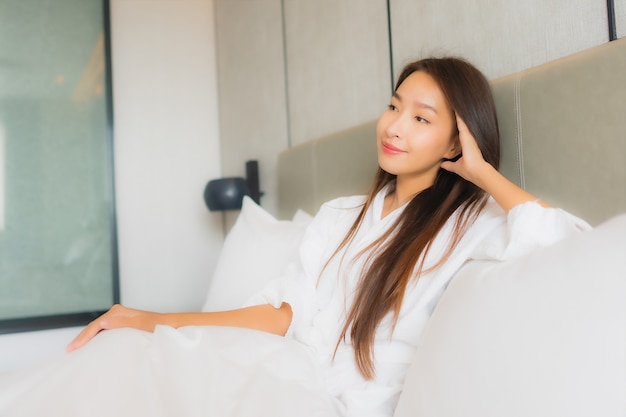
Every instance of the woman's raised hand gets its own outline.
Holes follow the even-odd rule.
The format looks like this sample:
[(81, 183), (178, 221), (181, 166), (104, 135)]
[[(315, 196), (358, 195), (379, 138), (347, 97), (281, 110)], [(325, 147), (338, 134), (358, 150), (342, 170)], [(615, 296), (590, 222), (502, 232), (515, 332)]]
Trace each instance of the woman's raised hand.
[(457, 125), (459, 133), (459, 139), (462, 150), (462, 157), (455, 162), (450, 161), (446, 161), (441, 164), (442, 168), (455, 173), (479, 187), (491, 195), (500, 206), (507, 212), (514, 207), (520, 204), (531, 201), (535, 201), (546, 207), (550, 206), (511, 182), (495, 169), (492, 165), (485, 161), (475, 139), (462, 119), (456, 114)]
[(148, 331), (153, 331), (158, 321), (158, 313), (149, 312), (145, 311), (128, 308), (121, 305), (114, 305), (110, 310), (93, 321), (85, 327), (67, 347), (67, 351), (70, 352), (79, 348), (86, 344), (102, 330), (128, 327)]
[(446, 161), (441, 164), (442, 168), (455, 173), (467, 180), (484, 189), (484, 185), (485, 175), (490, 173), (490, 171), (495, 171), (495, 168), (485, 161), (475, 139), (460, 116), (456, 115), (457, 126), (459, 133), (459, 140), (462, 151), (462, 157), (454, 162), (450, 161)]

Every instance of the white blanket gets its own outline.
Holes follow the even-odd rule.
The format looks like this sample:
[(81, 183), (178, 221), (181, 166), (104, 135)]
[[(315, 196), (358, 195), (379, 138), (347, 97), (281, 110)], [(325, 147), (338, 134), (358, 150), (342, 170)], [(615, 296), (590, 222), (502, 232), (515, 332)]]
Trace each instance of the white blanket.
[[(419, 281), (407, 290), (398, 322), (383, 321), (374, 340), (376, 379), (365, 381), (357, 370), (350, 343), (342, 343), (334, 353), (347, 309), (359, 279), (358, 261), (342, 270), (343, 254), (324, 265), (356, 217), (362, 197), (349, 197), (328, 202), (309, 227), (300, 249), (302, 268), (276, 285), (269, 284), (256, 304), (290, 302), (294, 315), (288, 338), (243, 329), (192, 327), (177, 330), (161, 326), (153, 334), (130, 330), (105, 331), (85, 347), (28, 373), (5, 377), (0, 380), (0, 417), (37, 416), (140, 416), (291, 417), (332, 416), (368, 417), (391, 416), (402, 390), (404, 379), (418, 345), (420, 334), (440, 296), (458, 269), (469, 259), (510, 260), (589, 228), (584, 222), (558, 209), (545, 209), (535, 203), (523, 204), (510, 211), (507, 215), (491, 200), (443, 266), (421, 275)], [(357, 253), (384, 233), (394, 214), (381, 218), (383, 196), (381, 192), (349, 249)], [(454, 221), (452, 218), (431, 246), (425, 261), (426, 268), (435, 263), (445, 251)]]
[(102, 332), (88, 345), (70, 354), (63, 354), (44, 365), (32, 370), (0, 375), (0, 416), (7, 417), (29, 416), (89, 417), (104, 416), (189, 416), (242, 417), (251, 416), (294, 417), (330, 417), (339, 415), (336, 402), (328, 393), (319, 374), (318, 365), (304, 346), (292, 340), (258, 331), (224, 327), (186, 327), (177, 330), (160, 325), (153, 334), (127, 329)]

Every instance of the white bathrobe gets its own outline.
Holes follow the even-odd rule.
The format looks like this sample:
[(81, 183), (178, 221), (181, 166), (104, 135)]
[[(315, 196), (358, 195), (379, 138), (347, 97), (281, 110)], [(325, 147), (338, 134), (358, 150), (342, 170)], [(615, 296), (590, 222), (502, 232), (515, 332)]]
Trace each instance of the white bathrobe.
[[(288, 275), (271, 286), (250, 304), (269, 303), (277, 307), (284, 301), (291, 304), (294, 316), (288, 334), (308, 347), (321, 365), (326, 386), (331, 394), (340, 401), (343, 415), (358, 417), (392, 415), (409, 365), (418, 345), (419, 337), (440, 297), (457, 270), (467, 261), (473, 259), (488, 259), (507, 260), (526, 254), (538, 247), (548, 245), (576, 232), (590, 228), (586, 223), (562, 210), (553, 208), (547, 209), (534, 202), (523, 204), (513, 209), (507, 214), (491, 199), (445, 263), (431, 272), (424, 273), (407, 289), (395, 331), (391, 332), (392, 321), (390, 316), (377, 329), (374, 349), (376, 377), (373, 381), (365, 381), (358, 372), (350, 342), (341, 343), (333, 359), (333, 355), (366, 257), (361, 256), (354, 261), (356, 255), (379, 237), (401, 215), (402, 207), (382, 218), (384, 190), (375, 199), (351, 245), (337, 256), (324, 268), (326, 261), (336, 249), (355, 219), (364, 201), (364, 196), (343, 197), (324, 204), (307, 231), (300, 249), (300, 265), (294, 266)], [(448, 221), (431, 246), (424, 264), (425, 271), (437, 263), (448, 248), (455, 221), (454, 217)]]
[[(0, 376), (0, 416), (114, 416), (317, 417), (347, 416), (354, 417), (392, 416), (408, 366), (419, 343), (419, 337), (446, 286), (460, 267), (470, 259), (511, 259), (590, 227), (586, 223), (559, 209), (546, 209), (533, 202), (520, 205), (506, 214), (491, 200), (444, 265), (423, 275), (408, 288), (395, 331), (391, 334), (389, 318), (378, 327), (374, 348), (376, 376), (373, 381), (365, 381), (357, 371), (349, 341), (340, 344), (333, 360), (333, 354), (364, 258), (353, 259), (356, 254), (383, 233), (401, 212), (402, 207), (382, 219), (383, 192), (376, 198), (352, 244), (323, 270), (325, 262), (337, 247), (357, 215), (364, 200), (363, 196), (339, 198), (324, 204), (307, 230), (300, 249), (300, 259), (288, 267), (284, 275), (250, 300), (249, 304), (269, 303), (278, 307), (283, 301), (292, 304), (293, 319), (286, 338), (256, 331), (224, 327), (185, 327), (180, 330), (158, 325), (153, 334), (129, 329), (102, 332), (86, 346), (70, 354), (64, 354), (34, 369)], [(434, 264), (447, 248), (454, 221), (450, 219), (437, 238), (426, 257), (425, 269)]]

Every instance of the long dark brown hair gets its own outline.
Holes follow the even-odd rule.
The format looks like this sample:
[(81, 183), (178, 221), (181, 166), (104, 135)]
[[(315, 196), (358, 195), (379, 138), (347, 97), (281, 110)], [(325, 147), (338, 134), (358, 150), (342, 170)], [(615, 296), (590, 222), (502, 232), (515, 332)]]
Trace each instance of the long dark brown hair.
[[(394, 326), (397, 321), (407, 286), (411, 280), (423, 273), (424, 259), (433, 241), (446, 222), (457, 212), (453, 235), (446, 253), (429, 271), (439, 266), (447, 260), (464, 233), (484, 206), (488, 197), (484, 191), (456, 174), (440, 169), (433, 185), (419, 193), (409, 202), (401, 215), (387, 232), (368, 247), (360, 256), (367, 254), (367, 261), (359, 282), (353, 303), (349, 311), (337, 347), (349, 334), (355, 353), (355, 360), (360, 373), (367, 379), (372, 379), (375, 373), (373, 345), (377, 327), (388, 314), (393, 314)], [(463, 119), (476, 140), (485, 160), (497, 169), (499, 165), (500, 143), (495, 106), (489, 83), (482, 73), (469, 63), (459, 58), (449, 57), (445, 58), (429, 58), (410, 63), (402, 70), (395, 87), (395, 91), (408, 76), (417, 71), (428, 73), (438, 84), (452, 110)], [(384, 187), (389, 186), (391, 193), (395, 188), (395, 176), (379, 168), (370, 191), (360, 213), (333, 256), (350, 243), (362, 223), (365, 214), (375, 197)]]

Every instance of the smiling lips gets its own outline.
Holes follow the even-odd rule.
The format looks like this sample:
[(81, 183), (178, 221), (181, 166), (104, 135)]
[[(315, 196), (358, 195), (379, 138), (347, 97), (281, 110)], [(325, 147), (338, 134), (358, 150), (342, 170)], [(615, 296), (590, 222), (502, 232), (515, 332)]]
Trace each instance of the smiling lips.
[(383, 142), (382, 145), (382, 149), (384, 153), (391, 155), (396, 155), (401, 154), (406, 152), (394, 146), (387, 142)]

